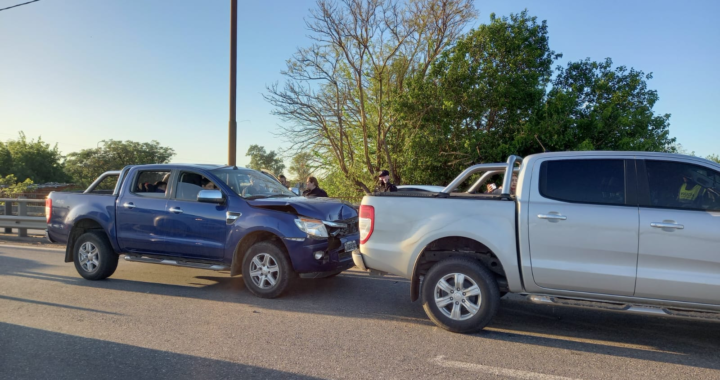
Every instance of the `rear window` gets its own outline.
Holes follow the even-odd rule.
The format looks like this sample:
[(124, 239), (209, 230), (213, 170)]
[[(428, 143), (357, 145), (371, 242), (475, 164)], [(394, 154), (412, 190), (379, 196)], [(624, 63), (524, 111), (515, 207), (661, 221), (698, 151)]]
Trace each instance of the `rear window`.
[(625, 179), (624, 160), (593, 159), (591, 160), (569, 160), (547, 161), (542, 163), (540, 179), (540, 192), (543, 197), (556, 200), (575, 203), (603, 204), (612, 205), (625, 205)]
[(168, 182), (170, 175), (170, 171), (141, 171), (138, 175), (136, 182), (133, 189), (133, 193), (143, 196), (158, 198), (164, 198), (166, 193)]

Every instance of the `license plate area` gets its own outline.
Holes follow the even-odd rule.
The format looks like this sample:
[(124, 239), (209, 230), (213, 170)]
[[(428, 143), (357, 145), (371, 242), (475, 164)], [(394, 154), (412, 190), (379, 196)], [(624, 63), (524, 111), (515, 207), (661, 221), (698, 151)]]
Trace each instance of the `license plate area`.
[(344, 248), (345, 252), (352, 252), (352, 251), (357, 249), (358, 248), (357, 243), (356, 241), (347, 241), (349, 242), (345, 242), (345, 244)]

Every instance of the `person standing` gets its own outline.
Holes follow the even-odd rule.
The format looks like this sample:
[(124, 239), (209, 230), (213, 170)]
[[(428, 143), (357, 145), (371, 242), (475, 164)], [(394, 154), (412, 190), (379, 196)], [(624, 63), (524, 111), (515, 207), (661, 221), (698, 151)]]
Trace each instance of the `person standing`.
[(306, 186), (306, 190), (301, 194), (305, 197), (311, 198), (324, 197), (328, 197), (328, 194), (322, 189), (319, 186), (318, 180), (314, 177), (307, 177)]
[(281, 174), (278, 178), (280, 182), (283, 186), (287, 188), (289, 187), (288, 184), (287, 180), (285, 176)]
[(396, 186), (390, 182), (389, 172), (386, 170), (382, 170), (378, 175), (378, 184), (374, 192), (397, 192), (398, 190)]

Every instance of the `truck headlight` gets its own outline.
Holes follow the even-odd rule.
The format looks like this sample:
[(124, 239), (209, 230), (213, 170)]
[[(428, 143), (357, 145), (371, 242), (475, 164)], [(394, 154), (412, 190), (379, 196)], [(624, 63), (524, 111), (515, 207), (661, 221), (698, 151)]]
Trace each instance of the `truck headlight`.
[(294, 220), (296, 224), (300, 230), (306, 233), (310, 236), (316, 237), (327, 238), (328, 234), (327, 230), (325, 226), (321, 220), (310, 219), (304, 218), (298, 218)]

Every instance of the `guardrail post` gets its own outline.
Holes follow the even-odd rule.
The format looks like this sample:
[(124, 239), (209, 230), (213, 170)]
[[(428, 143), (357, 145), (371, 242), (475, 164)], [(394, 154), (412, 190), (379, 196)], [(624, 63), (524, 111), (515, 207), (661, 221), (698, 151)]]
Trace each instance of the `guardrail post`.
[[(4, 204), (4, 215), (9, 216), (13, 215), (12, 214), (12, 202), (5, 201)], [(9, 234), (12, 233), (12, 228), (6, 228), (8, 227), (4, 228), (4, 232)]]
[[(18, 202), (18, 216), (27, 216), (27, 203), (25, 202)], [(18, 228), (18, 237), (27, 237), (27, 228)], [(19, 199), (22, 199), (26, 197), (24, 197), (19, 197)]]

